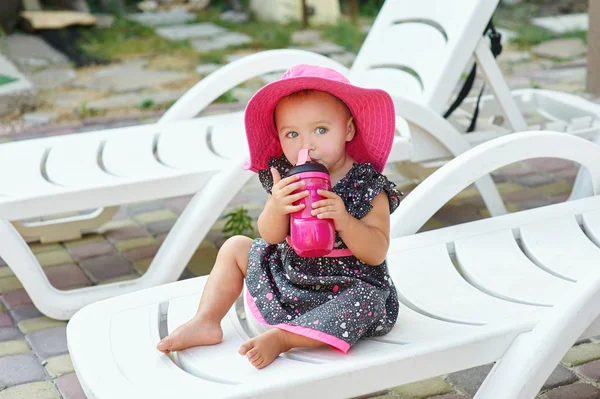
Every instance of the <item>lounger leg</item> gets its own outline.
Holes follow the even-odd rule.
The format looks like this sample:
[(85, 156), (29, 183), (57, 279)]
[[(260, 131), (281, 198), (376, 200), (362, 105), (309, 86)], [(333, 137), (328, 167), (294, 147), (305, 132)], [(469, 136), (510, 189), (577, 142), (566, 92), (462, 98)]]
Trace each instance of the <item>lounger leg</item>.
[[(594, 195), (592, 186), (591, 177), (589, 171), (585, 168), (580, 166), (574, 182), (572, 191), (568, 199), (568, 200), (572, 200), (579, 199), (587, 197)], [(600, 145), (600, 137), (597, 137), (592, 141), (596, 144)]]
[(219, 217), (224, 207), (224, 204), (228, 204), (253, 174), (242, 169), (242, 163), (234, 163), (213, 177), (203, 189), (194, 196), (169, 233), (154, 258), (147, 272), (140, 278), (145, 280), (145, 286), (155, 286), (177, 280), (181, 274), (202, 240)]
[(11, 223), (5, 220), (0, 220), (0, 256), (10, 267), (22, 284), (34, 304), (42, 313), (51, 318), (62, 320), (69, 320), (76, 311), (91, 303), (144, 288), (148, 288), (147, 283), (140, 278), (133, 280), (76, 289), (67, 291), (57, 289), (52, 286), (37, 259), (25, 241)]
[[(540, 390), (547, 379), (565, 354), (582, 334), (595, 322), (597, 323), (600, 312), (600, 275), (581, 279), (560, 304), (555, 306), (536, 326), (531, 332), (521, 334), (511, 345), (489, 374), (477, 393), (475, 399), (503, 398), (526, 399), (534, 398)], [(598, 326), (594, 325), (593, 331), (597, 332)]]
[(82, 301), (82, 289), (67, 291), (60, 291), (51, 285), (37, 259), (25, 241), (11, 223), (5, 220), (0, 220), (0, 256), (12, 270), (20, 281), (31, 298), (35, 306), (43, 313), (50, 317), (58, 319), (68, 319)]
[(494, 58), (489, 46), (487, 38), (483, 37), (476, 47), (474, 55), (478, 64), (483, 71), (484, 76), (495, 97), (497, 100), (514, 132), (518, 132), (527, 130), (527, 123), (512, 96), (511, 92), (497, 63)]
[(498, 190), (493, 180), (490, 175), (486, 175), (478, 180), (474, 183), (477, 189), (478, 189), (485, 204), (490, 213), (491, 216), (498, 216), (506, 214), (507, 210)]
[[(574, 182), (572, 190), (568, 200), (572, 200), (579, 199), (587, 197), (594, 195), (592, 184), (591, 176), (588, 170), (584, 167), (580, 166)], [(592, 140), (595, 144), (600, 145), (600, 136)]]
[(575, 179), (571, 193), (568, 200), (573, 200), (588, 197), (593, 195), (593, 191), (591, 182), (591, 178), (589, 173), (584, 167), (580, 167)]
[(0, 256), (9, 266), (23, 285), (35, 305), (43, 314), (56, 319), (67, 320), (78, 310), (91, 303), (119, 295), (175, 281), (180, 275), (203, 238), (220, 215), (221, 211), (231, 200), (253, 174), (242, 169), (241, 164), (236, 162), (225, 168), (213, 177), (200, 193), (195, 195), (179, 218), (156, 255), (148, 271), (138, 279), (65, 291), (54, 288), (48, 280), (41, 266), (25, 241), (9, 221), (0, 220)]

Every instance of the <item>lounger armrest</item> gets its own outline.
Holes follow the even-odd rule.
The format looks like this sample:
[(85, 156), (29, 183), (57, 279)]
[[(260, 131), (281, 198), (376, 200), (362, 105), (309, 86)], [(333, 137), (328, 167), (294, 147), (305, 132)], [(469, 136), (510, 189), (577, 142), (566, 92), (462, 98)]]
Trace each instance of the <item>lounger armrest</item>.
[(227, 91), (253, 78), (266, 74), (279, 71), (283, 71), (297, 64), (309, 64), (332, 68), (346, 76), (349, 76), (349, 69), (337, 61), (316, 53), (303, 50), (289, 49), (278, 49), (276, 50), (269, 50), (249, 55), (227, 64), (207, 76), (190, 89), (177, 101), (168, 110), (159, 121), (161, 123), (194, 118), (208, 105)]
[(400, 128), (404, 126), (402, 119), (408, 122), (418, 126), (435, 138), (455, 156), (467, 151), (471, 146), (462, 133), (457, 130), (451, 123), (438, 113), (431, 108), (423, 105), (409, 98), (396, 96), (392, 96), (394, 104), (397, 121), (396, 125), (402, 136), (406, 138), (410, 138), (410, 129)]
[(600, 322), (598, 318), (600, 314), (598, 303), (600, 299), (600, 275), (593, 273), (589, 277), (580, 279), (572, 288), (552, 309), (547, 311), (544, 316), (530, 332), (521, 334), (510, 346), (488, 375), (477, 393), (477, 397), (494, 397), (498, 392), (502, 392), (502, 397), (519, 398), (533, 398), (540, 390), (556, 366), (578, 339), (593, 336), (597, 333)]
[(427, 178), (406, 197), (392, 217), (391, 226), (391, 237), (398, 237), (416, 233), (431, 216), (435, 214), (443, 205), (461, 191), (482, 177), (497, 169), (512, 163), (534, 158), (559, 158), (576, 162), (587, 168), (590, 173), (595, 195), (600, 191), (600, 163), (596, 160), (600, 159), (600, 147), (584, 139), (566, 134), (546, 131), (531, 131), (511, 134), (486, 142), (463, 153), (450, 161)]

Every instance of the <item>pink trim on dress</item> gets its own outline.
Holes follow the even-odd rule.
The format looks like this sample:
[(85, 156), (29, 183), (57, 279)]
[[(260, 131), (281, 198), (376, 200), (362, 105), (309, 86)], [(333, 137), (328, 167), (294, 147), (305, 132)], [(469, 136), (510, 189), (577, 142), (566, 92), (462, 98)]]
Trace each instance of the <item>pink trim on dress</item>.
[[(346, 257), (353, 256), (353, 255), (350, 249), (346, 248), (342, 249), (334, 249), (329, 253), (327, 255), (321, 256), (324, 257)], [(286, 241), (289, 246), (292, 247), (292, 243), (290, 235), (286, 236)]]
[(329, 334), (323, 332), (300, 326), (285, 324), (281, 323), (274, 325), (272, 325), (266, 322), (263, 317), (249, 292), (246, 289), (246, 300), (253, 317), (261, 324), (277, 328), (323, 342), (329, 345), (333, 348), (343, 353), (347, 353), (350, 348), (350, 344), (343, 340)]

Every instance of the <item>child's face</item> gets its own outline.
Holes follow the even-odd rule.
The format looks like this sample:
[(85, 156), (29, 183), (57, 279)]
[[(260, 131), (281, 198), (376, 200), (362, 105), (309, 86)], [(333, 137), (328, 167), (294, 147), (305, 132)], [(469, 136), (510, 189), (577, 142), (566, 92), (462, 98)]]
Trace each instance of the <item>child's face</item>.
[(355, 129), (351, 114), (342, 101), (328, 93), (317, 91), (309, 91), (286, 97), (279, 102), (275, 110), (275, 121), (280, 142), (286, 158), (293, 164), (297, 163), (298, 154), (301, 149), (309, 149), (309, 155), (311, 159), (325, 165), (330, 172), (340, 169), (346, 160), (345, 144), (354, 138)]

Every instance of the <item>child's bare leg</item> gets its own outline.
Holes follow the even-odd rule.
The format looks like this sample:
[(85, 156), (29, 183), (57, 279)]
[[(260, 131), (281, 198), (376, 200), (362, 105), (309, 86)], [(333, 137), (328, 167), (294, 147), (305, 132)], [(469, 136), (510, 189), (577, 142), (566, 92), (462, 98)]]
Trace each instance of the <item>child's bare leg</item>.
[(210, 274), (202, 295), (196, 315), (189, 321), (178, 328), (158, 343), (157, 349), (165, 353), (182, 350), (193, 346), (212, 345), (222, 341), (222, 331), (220, 323), (242, 291), (244, 278), (246, 274), (248, 261), (248, 254), (252, 244), (252, 240), (243, 236), (235, 236), (226, 241), (220, 249), (213, 269)]
[(244, 343), (239, 349), (239, 353), (246, 356), (251, 363), (258, 369), (262, 369), (274, 361), (277, 356), (294, 348), (323, 346), (327, 344), (320, 341), (286, 331), (277, 328), (273, 328)]

